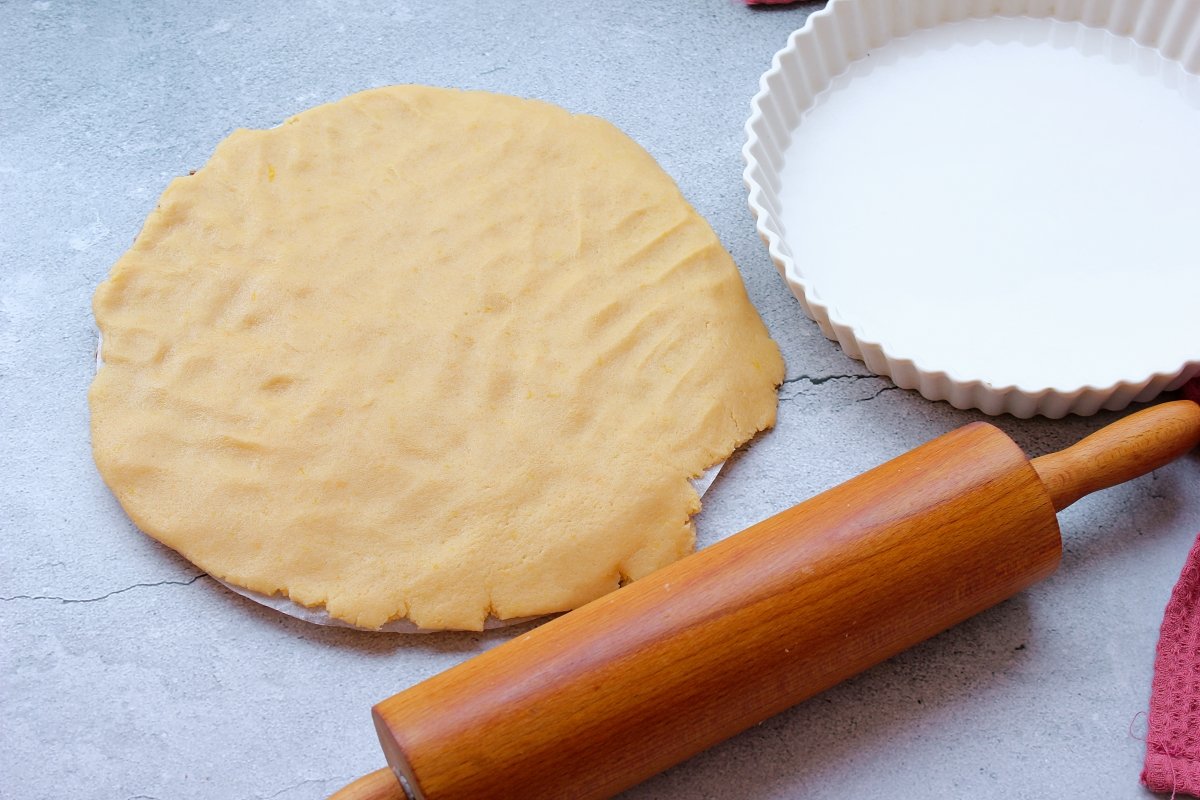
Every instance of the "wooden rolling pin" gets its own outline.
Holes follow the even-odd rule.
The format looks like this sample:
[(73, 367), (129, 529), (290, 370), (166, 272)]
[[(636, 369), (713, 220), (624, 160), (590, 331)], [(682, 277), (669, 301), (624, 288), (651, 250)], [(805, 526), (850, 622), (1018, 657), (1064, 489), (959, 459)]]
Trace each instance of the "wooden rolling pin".
[(967, 425), (381, 702), (372, 711), (389, 766), (335, 793), (337, 800), (378, 800), (407, 797), (396, 776), (418, 800), (589, 800), (609, 797), (1000, 602), (1056, 570), (1062, 546), (1055, 513), (1086, 494), (1162, 467), (1200, 442), (1200, 407), (1188, 400), (1154, 406), (1111, 425), (1064, 451), (1030, 461), (1007, 435), (985, 423)]

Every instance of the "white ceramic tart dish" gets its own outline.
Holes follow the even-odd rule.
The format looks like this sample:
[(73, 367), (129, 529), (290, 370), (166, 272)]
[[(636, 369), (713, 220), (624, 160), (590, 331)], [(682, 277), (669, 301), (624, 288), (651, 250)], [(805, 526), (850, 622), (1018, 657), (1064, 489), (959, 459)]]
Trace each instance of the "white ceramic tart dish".
[(1123, 408), (1177, 387), (1200, 372), (1200, 316), (1194, 312), (1200, 278), (1200, 3), (1193, 0), (833, 0), (790, 37), (762, 78), (746, 127), (744, 176), (757, 229), (779, 271), (821, 331), (873, 371), (929, 398), (993, 414), (1057, 417)]

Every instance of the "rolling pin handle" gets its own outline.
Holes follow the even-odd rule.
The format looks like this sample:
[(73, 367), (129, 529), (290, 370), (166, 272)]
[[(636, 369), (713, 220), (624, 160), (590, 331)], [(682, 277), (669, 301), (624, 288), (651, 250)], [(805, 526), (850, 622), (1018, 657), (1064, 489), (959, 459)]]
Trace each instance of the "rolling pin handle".
[(407, 791), (390, 768), (385, 767), (360, 778), (331, 795), (327, 800), (411, 800), (412, 796)]
[(1166, 465), (1200, 444), (1200, 406), (1190, 400), (1180, 400), (1153, 406), (1124, 418), (1096, 432), (1065, 450), (1033, 459), (1031, 463), (1051, 497), (1055, 510), (1060, 511), (1086, 495), (1138, 477)]

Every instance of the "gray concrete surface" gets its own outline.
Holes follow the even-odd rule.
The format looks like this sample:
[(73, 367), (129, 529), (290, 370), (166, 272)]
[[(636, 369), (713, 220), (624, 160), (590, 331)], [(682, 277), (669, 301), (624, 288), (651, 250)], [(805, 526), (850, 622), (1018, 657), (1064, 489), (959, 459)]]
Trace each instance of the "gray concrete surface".
[[(741, 183), (741, 130), (760, 72), (814, 6), (751, 11), (733, 2), (427, 3), (203, 0), (181, 3), (0, 0), (0, 720), (0, 797), (15, 800), (229, 798), (295, 800), (321, 797), (383, 761), (367, 714), (372, 703), (520, 632), (409, 638), (316, 628), (234, 596), (134, 529), (96, 474), (89, 451), (86, 390), (93, 371), (92, 290), (133, 237), (169, 179), (203, 163), (215, 144), (236, 126), (268, 127), (294, 112), (362, 88), (403, 81), (480, 88), (542, 98), (612, 119), (654, 154), (725, 240), (790, 367), (777, 426), (730, 463), (709, 494), (698, 522), (705, 545), (979, 415), (932, 403), (872, 376), (821, 336), (780, 281), (755, 235)], [(628, 792), (630, 800), (886, 797), (1142, 797), (1138, 776), (1153, 653), (1162, 609), (1200, 522), (1200, 461), (1192, 457), (1146, 478), (1085, 500), (1061, 516), (1067, 548), (1062, 571), (1036, 588)], [(1117, 415), (1094, 418), (996, 422), (1034, 454), (1064, 446)]]

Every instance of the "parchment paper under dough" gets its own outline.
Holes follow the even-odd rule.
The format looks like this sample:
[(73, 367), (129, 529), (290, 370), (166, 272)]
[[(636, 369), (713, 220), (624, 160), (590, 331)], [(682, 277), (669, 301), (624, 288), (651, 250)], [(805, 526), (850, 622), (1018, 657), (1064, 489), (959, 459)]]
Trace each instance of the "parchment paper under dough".
[(368, 91), (303, 113), (270, 131), (238, 131), (221, 143), (205, 168), (170, 185), (133, 246), (97, 291), (94, 305), (106, 357), (91, 390), (94, 450), (100, 471), (138, 527), (178, 550), (216, 578), (268, 595), (278, 593), (361, 628), (406, 618), (421, 628), (481, 628), (486, 619), (534, 616), (572, 608), (690, 552), (697, 495), (687, 481), (773, 421), (782, 361), (746, 296), (736, 268), (710, 229), (647, 154), (608, 123), (533, 101), (419, 86)]

